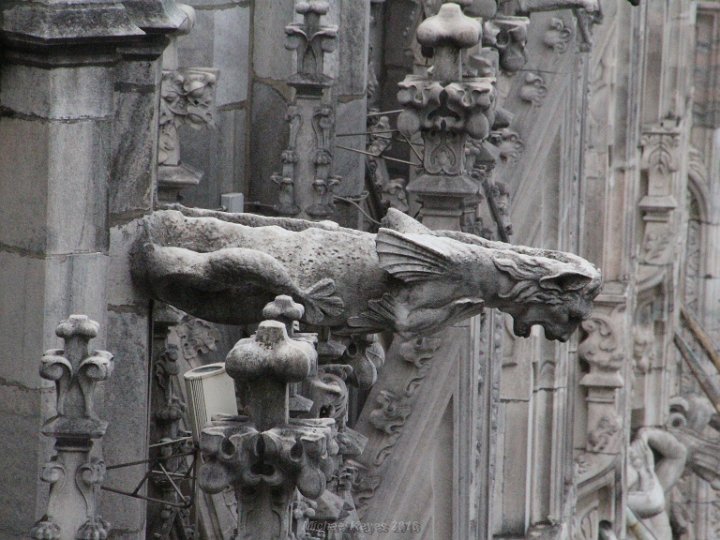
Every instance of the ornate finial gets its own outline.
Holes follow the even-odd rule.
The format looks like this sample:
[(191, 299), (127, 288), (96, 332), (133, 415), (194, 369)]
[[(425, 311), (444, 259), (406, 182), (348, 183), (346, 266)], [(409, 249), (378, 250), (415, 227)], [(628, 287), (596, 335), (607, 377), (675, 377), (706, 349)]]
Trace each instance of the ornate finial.
[(36, 539), (57, 538), (105, 538), (110, 526), (98, 515), (96, 496), (105, 474), (105, 464), (100, 456), (89, 457), (94, 440), (101, 438), (107, 429), (107, 422), (98, 419), (94, 411), (94, 393), (97, 382), (107, 379), (113, 371), (113, 355), (106, 351), (87, 352), (89, 341), (98, 335), (99, 324), (84, 315), (73, 315), (58, 325), (55, 333), (65, 341), (64, 349), (49, 350), (42, 357), (40, 371), (42, 377), (54, 382), (56, 386), (56, 415), (44, 423), (42, 434), (55, 438), (55, 454), (43, 469), (42, 479), (51, 485), (47, 514), (32, 528), (31, 537)]
[(281, 321), (285, 324), (289, 336), (293, 337), (297, 322), (303, 317), (305, 310), (301, 304), (295, 302), (292, 297), (285, 295), (278, 295), (274, 301), (267, 304), (264, 308), (262, 314), (264, 318)]
[(324, 73), (324, 55), (333, 52), (337, 46), (337, 25), (321, 25), (321, 17), (327, 14), (329, 10), (329, 2), (322, 0), (308, 0), (297, 2), (295, 9), (297, 13), (303, 15), (303, 23), (292, 23), (286, 26), (285, 30), (287, 37), (286, 49), (297, 51), (297, 73), (289, 79), (288, 84), (302, 94), (314, 95), (320, 93), (324, 87), (332, 85), (333, 79)]
[(473, 47), (479, 43), (482, 36), (482, 28), (479, 22), (463, 14), (459, 5), (451, 3), (442, 5), (436, 15), (428, 18), (418, 27), (416, 37), (421, 46), (424, 56), (434, 57), (433, 70), (433, 79), (441, 81), (452, 81), (461, 80), (462, 74), (460, 55), (461, 50)]

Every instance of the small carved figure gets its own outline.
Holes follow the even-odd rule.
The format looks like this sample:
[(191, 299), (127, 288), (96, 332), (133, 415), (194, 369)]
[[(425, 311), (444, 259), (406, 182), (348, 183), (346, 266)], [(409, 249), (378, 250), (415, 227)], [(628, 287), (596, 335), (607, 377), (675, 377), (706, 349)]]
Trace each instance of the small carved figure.
[(304, 322), (329, 327), (338, 335), (375, 333), (388, 330), (410, 334), (433, 331), (479, 313), (485, 307), (496, 307), (514, 316), (514, 333), (527, 337), (533, 324), (542, 324), (549, 339), (566, 340), (592, 308), (592, 299), (599, 293), (601, 282), (599, 270), (582, 258), (567, 253), (513, 246), (458, 232), (434, 232), (400, 212), (390, 209), (377, 235), (340, 227), (335, 224), (188, 209), (157, 211), (145, 221), (145, 235), (136, 246), (132, 273), (152, 296), (206, 320), (232, 324), (246, 324), (260, 321), (263, 307), (279, 294), (288, 294), (305, 306)]
[[(627, 484), (630, 490), (627, 497), (628, 513), (628, 537), (637, 539), (654, 538), (658, 540), (672, 540), (672, 533), (669, 520), (667, 499), (673, 487), (684, 471), (687, 453), (685, 447), (671, 434), (664, 430), (653, 428), (642, 428), (630, 446)], [(656, 461), (655, 452), (660, 456)]]

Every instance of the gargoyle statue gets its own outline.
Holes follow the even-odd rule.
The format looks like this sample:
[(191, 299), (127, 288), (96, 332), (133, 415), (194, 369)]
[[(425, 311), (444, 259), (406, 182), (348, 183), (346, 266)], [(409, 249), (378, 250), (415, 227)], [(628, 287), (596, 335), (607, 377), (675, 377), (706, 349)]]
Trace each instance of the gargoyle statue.
[(305, 306), (304, 322), (331, 328), (336, 335), (365, 334), (389, 330), (404, 334), (431, 332), (479, 313), (485, 307), (495, 307), (514, 316), (514, 333), (527, 337), (533, 324), (542, 324), (547, 338), (566, 341), (580, 322), (590, 314), (593, 298), (600, 292), (601, 273), (586, 260), (568, 253), (522, 247), (488, 241), (467, 233), (432, 231), (407, 215), (390, 209), (378, 234), (343, 228), (333, 223), (189, 209), (178, 205), (157, 212), (145, 219), (143, 232), (134, 248), (132, 268), (134, 278), (151, 296), (206, 320), (228, 324), (249, 324), (261, 321), (262, 308), (280, 294), (290, 295)]

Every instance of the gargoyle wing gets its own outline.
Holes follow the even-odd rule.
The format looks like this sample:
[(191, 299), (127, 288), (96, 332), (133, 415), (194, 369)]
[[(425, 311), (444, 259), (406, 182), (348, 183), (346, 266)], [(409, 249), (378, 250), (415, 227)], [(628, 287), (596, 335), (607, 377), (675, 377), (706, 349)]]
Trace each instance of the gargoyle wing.
[(407, 283), (440, 279), (448, 279), (461, 278), (462, 266), (472, 258), (472, 253), (467, 245), (450, 239), (423, 234), (402, 234), (393, 230), (381, 228), (377, 234), (376, 243), (376, 249), (381, 267), (393, 276)]

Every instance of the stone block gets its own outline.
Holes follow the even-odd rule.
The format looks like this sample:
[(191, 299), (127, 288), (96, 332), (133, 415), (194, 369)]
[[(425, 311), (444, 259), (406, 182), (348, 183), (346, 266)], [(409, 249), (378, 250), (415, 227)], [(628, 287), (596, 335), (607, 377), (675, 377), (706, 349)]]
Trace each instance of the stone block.
[(107, 67), (88, 66), (67, 68), (41, 69), (31, 66), (6, 64), (0, 74), (0, 104), (16, 113), (49, 119), (67, 120), (72, 119), (107, 118), (112, 114), (112, 92), (113, 78), (109, 76)]
[(106, 283), (105, 279), (109, 258), (99, 253), (54, 256), (46, 258), (22, 256), (16, 253), (0, 252), (0, 304), (3, 308), (0, 312), (0, 326), (3, 330), (0, 340), (3, 353), (0, 359), (0, 379), (34, 389), (49, 386), (38, 376), (38, 368), (41, 355), (46, 349), (62, 347), (62, 341), (54, 334), (57, 324), (72, 314), (81, 313), (86, 314), (101, 324), (100, 333), (90, 346), (96, 348), (104, 348), (104, 306), (106, 302)]
[(219, 10), (215, 12), (213, 43), (213, 67), (220, 70), (216, 91), (216, 103), (218, 107), (231, 103), (241, 102), (247, 99), (250, 70), (249, 65), (249, 55), (251, 35), (250, 26), (251, 9), (247, 7), (235, 7), (235, 8)]
[(178, 66), (184, 66), (212, 67), (214, 64), (214, 50), (213, 37), (215, 34), (215, 14), (214, 10), (197, 10), (195, 26), (189, 34), (178, 38), (177, 44), (178, 56)]
[[(345, 195), (358, 196), (365, 188), (365, 155), (337, 148), (333, 150), (334, 158), (334, 172), (344, 178), (336, 190), (337, 195)], [(366, 99), (363, 98), (345, 103), (338, 103), (336, 111), (336, 133), (361, 133), (366, 131), (366, 112), (367, 108)], [(343, 146), (364, 151), (366, 147), (366, 136), (338, 137), (336, 143)]]
[[(287, 0), (265, 0), (255, 3), (253, 23), (253, 49), (255, 53), (253, 57), (253, 68), (255, 76), (262, 79), (272, 79), (276, 81), (284, 81), (295, 72), (295, 59), (293, 54), (283, 48), (286, 41), (285, 26), (294, 20), (294, 2)], [(274, 50), (274, 54), (267, 53)]]
[(158, 114), (157, 83), (160, 71), (159, 62), (124, 62), (119, 74), (120, 82), (116, 87), (116, 103), (115, 122), (113, 130), (113, 147), (112, 168), (110, 176), (109, 199), (110, 213), (115, 215), (134, 214), (151, 209), (153, 200), (157, 158)]
[(370, 3), (353, 0), (343, 0), (340, 17), (339, 47), (337, 55), (339, 60), (336, 89), (338, 95), (347, 95), (360, 96), (366, 94), (367, 78), (368, 48), (370, 20)]
[(185, 190), (182, 194), (186, 203), (206, 208), (220, 208), (220, 194), (238, 190), (238, 179), (243, 175), (245, 146), (245, 113), (241, 108), (217, 111), (214, 128), (197, 130), (184, 126), (180, 131), (183, 161), (201, 170), (205, 174), (196, 187)]
[[(55, 396), (53, 389), (33, 390), (14, 384), (8, 384), (0, 380), (0, 452), (3, 457), (3, 466), (0, 470), (0, 481), (4, 487), (0, 491), (0, 539), (27, 538), (28, 533), (35, 521), (42, 516), (36, 514), (36, 508), (44, 508), (49, 486), (40, 480), (39, 474), (40, 468), (52, 454), (51, 440), (40, 435), (40, 430), (47, 408), (43, 405)], [(39, 364), (39, 355), (34, 362), (36, 370)]]
[(108, 293), (107, 303), (117, 308), (122, 307), (144, 305), (148, 303), (147, 296), (132, 283), (130, 272), (130, 259), (129, 255), (134, 243), (141, 233), (141, 224), (139, 218), (130, 222), (110, 228), (110, 265), (108, 273), (108, 283), (107, 287)]
[(288, 129), (285, 119), (287, 104), (284, 98), (275, 88), (260, 82), (254, 82), (253, 87), (253, 106), (250, 131), (252, 135), (249, 145), (249, 152), (250, 161), (247, 173), (248, 178), (252, 179), (251, 193), (247, 200), (274, 204), (276, 200), (276, 192), (277, 188), (271, 181), (272, 174), (281, 170), (281, 153), (286, 148), (288, 139)]
[[(146, 459), (147, 455), (148, 417), (149, 397), (148, 393), (150, 325), (147, 314), (136, 314), (126, 310), (116, 311), (110, 309), (108, 313), (108, 329), (107, 348), (115, 355), (115, 368), (111, 378), (104, 385), (104, 405), (99, 416), (110, 423), (103, 441), (104, 462), (111, 465)], [(102, 498), (101, 514), (121, 535), (116, 538), (144, 538), (146, 502), (105, 491)], [(105, 485), (126, 491), (132, 491), (142, 478), (145, 470), (143, 466), (108, 471)]]
[(108, 121), (84, 121), (72, 123), (49, 122), (4, 118), (0, 125), (0, 139), (6, 144), (0, 157), (0, 198), (2, 205), (0, 216), (0, 243), (36, 253), (64, 253), (102, 251), (107, 248), (106, 220), (106, 206), (111, 125)]

